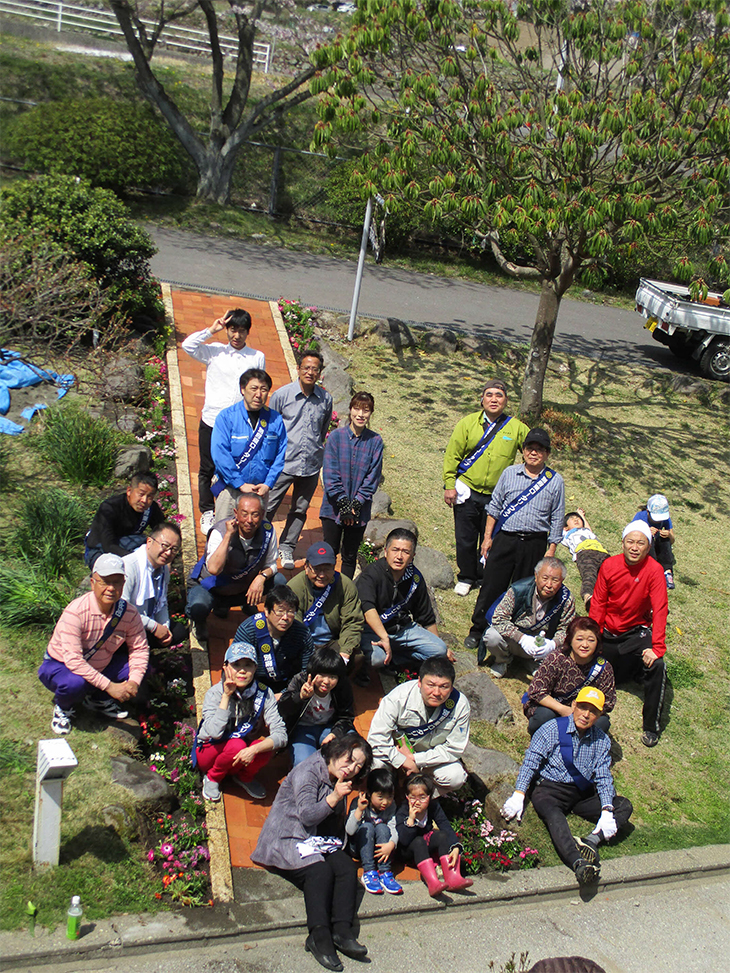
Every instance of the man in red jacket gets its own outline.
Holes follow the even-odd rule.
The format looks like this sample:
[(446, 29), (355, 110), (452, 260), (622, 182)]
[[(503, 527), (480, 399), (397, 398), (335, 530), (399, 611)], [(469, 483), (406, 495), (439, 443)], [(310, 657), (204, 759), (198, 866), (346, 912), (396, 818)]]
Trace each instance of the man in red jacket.
[(666, 651), (665, 635), (668, 610), (666, 584), (662, 567), (650, 555), (651, 534), (645, 521), (634, 521), (625, 528), (622, 535), (623, 553), (609, 558), (601, 565), (590, 606), (590, 617), (603, 628), (602, 656), (612, 664), (617, 685), (632, 680), (643, 682), (645, 691), (642, 742), (647, 748), (658, 744), (661, 712), (665, 688), (666, 669), (663, 657)]

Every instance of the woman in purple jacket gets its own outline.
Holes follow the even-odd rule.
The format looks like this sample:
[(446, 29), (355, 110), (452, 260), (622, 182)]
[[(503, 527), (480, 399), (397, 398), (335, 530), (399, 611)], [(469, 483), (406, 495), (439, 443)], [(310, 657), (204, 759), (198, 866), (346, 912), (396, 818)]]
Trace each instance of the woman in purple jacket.
[(367, 392), (358, 392), (351, 398), (348, 424), (331, 432), (325, 444), (323, 467), (324, 496), (320, 511), (324, 541), (342, 556), (342, 574), (351, 579), (354, 575), (358, 552), (370, 515), (373, 496), (380, 482), (383, 456), (383, 439), (367, 427), (375, 406), (373, 396)]

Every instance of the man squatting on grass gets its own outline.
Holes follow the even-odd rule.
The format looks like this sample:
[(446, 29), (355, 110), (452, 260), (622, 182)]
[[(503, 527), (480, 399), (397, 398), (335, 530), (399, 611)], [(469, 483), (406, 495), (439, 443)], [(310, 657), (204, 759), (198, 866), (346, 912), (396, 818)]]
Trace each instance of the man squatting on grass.
[(122, 558), (114, 554), (104, 554), (96, 559), (91, 578), (91, 591), (72, 601), (64, 611), (56, 624), (38, 673), (39, 678), (45, 687), (54, 693), (54, 710), (51, 727), (58, 736), (70, 733), (78, 704), (110, 719), (125, 719), (129, 714), (124, 704), (137, 696), (148, 667), (149, 647), (138, 611), (121, 597), (125, 579), (125, 567)]
[[(515, 791), (502, 807), (502, 815), (508, 820), (522, 817), (526, 797), (534, 778), (538, 778), (530, 797), (536, 811), (547, 827), (556, 850), (564, 863), (574, 871), (580, 885), (596, 881), (600, 874), (598, 847), (601, 841), (608, 841), (628, 822), (633, 810), (630, 800), (616, 795), (611, 770), (610, 739), (594, 725), (603, 712), (604, 694), (595, 687), (583, 687), (574, 701), (571, 715), (551, 720), (539, 727), (532, 738), (517, 778)], [(597, 823), (593, 831), (584, 839), (573, 837), (567, 821), (568, 812)]]

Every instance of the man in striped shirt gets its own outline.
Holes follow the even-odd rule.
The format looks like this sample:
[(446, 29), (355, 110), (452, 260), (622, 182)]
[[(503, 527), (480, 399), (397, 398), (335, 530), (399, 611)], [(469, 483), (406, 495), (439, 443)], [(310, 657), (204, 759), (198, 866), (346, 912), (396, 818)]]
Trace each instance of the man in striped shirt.
[(113, 554), (104, 554), (96, 560), (91, 578), (92, 590), (69, 604), (57, 622), (38, 673), (41, 683), (54, 693), (54, 710), (51, 727), (58, 736), (70, 733), (77, 704), (111, 719), (125, 719), (128, 715), (126, 704), (137, 695), (148, 666), (149, 648), (138, 610), (121, 598), (125, 577), (125, 569), (123, 559)]
[[(594, 686), (586, 686), (577, 693), (571, 715), (548, 721), (535, 731), (518, 775), (515, 790), (500, 810), (506, 819), (521, 819), (528, 790), (534, 778), (538, 778), (530, 798), (535, 809), (547, 827), (556, 850), (564, 863), (574, 871), (581, 886), (596, 881), (600, 874), (598, 847), (601, 841), (608, 841), (627, 823), (633, 810), (631, 801), (616, 794), (611, 771), (610, 738), (594, 725), (604, 710), (605, 695)], [(569, 812), (596, 823), (594, 830), (584, 840), (573, 836), (567, 821)]]
[(486, 614), (490, 607), (506, 590), (512, 581), (530, 577), (541, 558), (554, 556), (557, 545), (562, 539), (564, 512), (564, 484), (561, 475), (545, 466), (551, 447), (549, 435), (544, 429), (534, 428), (527, 433), (522, 449), (524, 462), (507, 468), (501, 475), (494, 490), (488, 509), (487, 522), (481, 552), (486, 561), (480, 590), (472, 617), (470, 631), (464, 642), (466, 648), (472, 649), (477, 647), (487, 626)]

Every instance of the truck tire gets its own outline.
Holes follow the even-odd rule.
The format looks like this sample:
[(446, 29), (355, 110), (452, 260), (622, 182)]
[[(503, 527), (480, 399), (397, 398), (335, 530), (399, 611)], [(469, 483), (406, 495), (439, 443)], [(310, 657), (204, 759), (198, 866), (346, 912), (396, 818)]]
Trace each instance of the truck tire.
[(672, 354), (677, 358), (681, 360), (689, 360), (696, 346), (697, 342), (692, 340), (686, 333), (676, 332), (667, 338), (667, 344)]
[(700, 360), (700, 366), (703, 373), (709, 378), (726, 382), (730, 381), (730, 339), (719, 338), (714, 340), (703, 353)]

